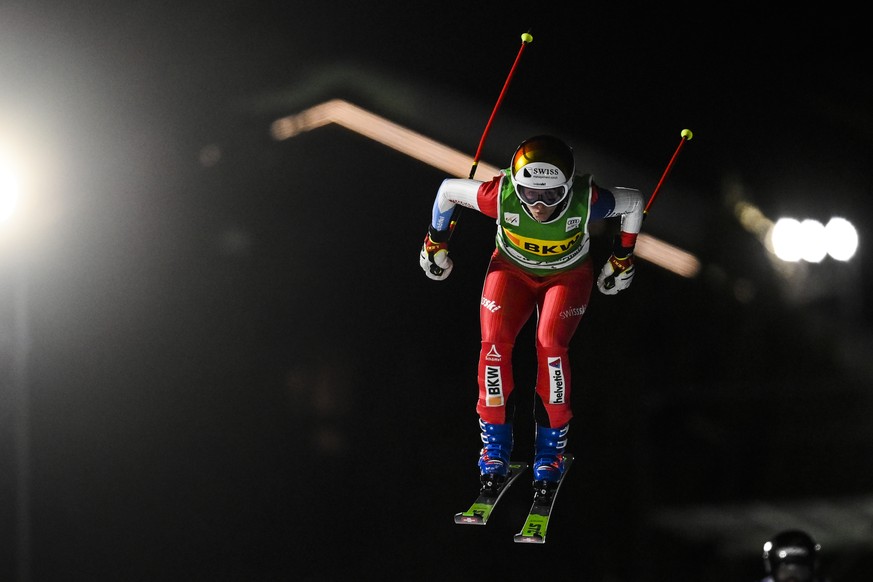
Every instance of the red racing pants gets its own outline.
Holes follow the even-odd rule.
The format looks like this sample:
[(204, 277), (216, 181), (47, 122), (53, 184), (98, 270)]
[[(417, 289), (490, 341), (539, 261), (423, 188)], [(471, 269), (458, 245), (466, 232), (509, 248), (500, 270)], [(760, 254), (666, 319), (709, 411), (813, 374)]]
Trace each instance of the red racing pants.
[(571, 387), (571, 374), (568, 353), (569, 344), (588, 305), (593, 283), (593, 271), (590, 259), (572, 270), (544, 276), (533, 275), (522, 270), (505, 259), (495, 250), (486, 273), (480, 304), (481, 348), (478, 365), (479, 394), (476, 411), (485, 422), (502, 424), (510, 420), (506, 418), (506, 403), (514, 388), (512, 354), (516, 339), (523, 326), (536, 310), (536, 349), (537, 371), (535, 391), (545, 408), (552, 429), (563, 426), (573, 417), (570, 403)]

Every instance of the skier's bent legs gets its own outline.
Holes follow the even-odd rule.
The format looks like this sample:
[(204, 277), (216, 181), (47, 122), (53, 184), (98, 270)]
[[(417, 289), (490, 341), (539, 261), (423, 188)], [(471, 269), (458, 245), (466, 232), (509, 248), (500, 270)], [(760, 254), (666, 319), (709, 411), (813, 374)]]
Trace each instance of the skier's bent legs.
[(535, 412), (537, 419), (534, 462), (533, 466), (535, 490), (544, 493), (553, 489), (560, 480), (565, 470), (564, 454), (568, 441), (569, 423), (572, 417), (571, 398), (571, 368), (568, 355), (569, 344), (587, 308), (591, 290), (593, 273), (590, 262), (578, 269), (549, 279), (539, 296), (536, 344), (538, 368), (537, 372)]
[(492, 256), (484, 281), (479, 310), (480, 315), (481, 345), (478, 366), (478, 379), (479, 395), (476, 409), (481, 419), (489, 423), (502, 424), (512, 422), (512, 408), (510, 398), (514, 389), (514, 379), (512, 361), (514, 344), (521, 329), (533, 313), (536, 306), (536, 295), (527, 276), (514, 268), (510, 268), (499, 256)]
[(590, 298), (593, 274), (590, 261), (580, 268), (548, 279), (540, 291), (538, 302), (538, 315), (536, 331), (537, 371), (536, 391), (541, 406), (536, 407), (538, 424), (553, 428), (564, 427), (572, 419), (571, 394), (571, 367), (568, 355), (569, 345), (587, 308)]

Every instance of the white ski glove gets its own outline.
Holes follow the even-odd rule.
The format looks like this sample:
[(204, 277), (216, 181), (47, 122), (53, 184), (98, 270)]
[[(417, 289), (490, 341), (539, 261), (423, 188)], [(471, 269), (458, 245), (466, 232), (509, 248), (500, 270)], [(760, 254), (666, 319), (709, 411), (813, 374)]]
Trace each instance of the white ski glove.
[[(419, 261), (420, 265), (427, 277), (433, 280), (445, 280), (449, 275), (453, 267), (453, 261), (448, 255), (448, 232), (440, 232), (429, 228), (424, 240), (420, 253)], [(446, 239), (439, 242), (433, 240), (433, 237)]]
[(629, 253), (625, 258), (617, 258), (613, 253), (604, 265), (597, 280), (598, 289), (604, 294), (609, 295), (614, 295), (630, 286), (634, 275), (633, 255)]

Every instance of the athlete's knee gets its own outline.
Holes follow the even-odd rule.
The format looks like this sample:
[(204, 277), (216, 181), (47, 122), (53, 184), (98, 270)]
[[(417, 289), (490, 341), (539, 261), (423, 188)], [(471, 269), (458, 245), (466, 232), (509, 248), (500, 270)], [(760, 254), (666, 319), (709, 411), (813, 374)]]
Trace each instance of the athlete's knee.
[(514, 344), (510, 342), (501, 342), (482, 340), (480, 352), (480, 363), (488, 363), (497, 365), (504, 364), (510, 365), (511, 361)]

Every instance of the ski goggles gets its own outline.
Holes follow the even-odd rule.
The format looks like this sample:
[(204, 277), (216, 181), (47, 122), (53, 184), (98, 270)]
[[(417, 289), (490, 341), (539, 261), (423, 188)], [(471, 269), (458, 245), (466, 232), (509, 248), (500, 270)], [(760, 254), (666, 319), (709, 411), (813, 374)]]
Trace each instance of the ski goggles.
[(563, 201), (566, 197), (569, 191), (569, 187), (565, 184), (555, 187), (539, 189), (516, 184), (515, 189), (517, 194), (523, 203), (530, 205), (540, 203), (548, 207), (552, 207)]

